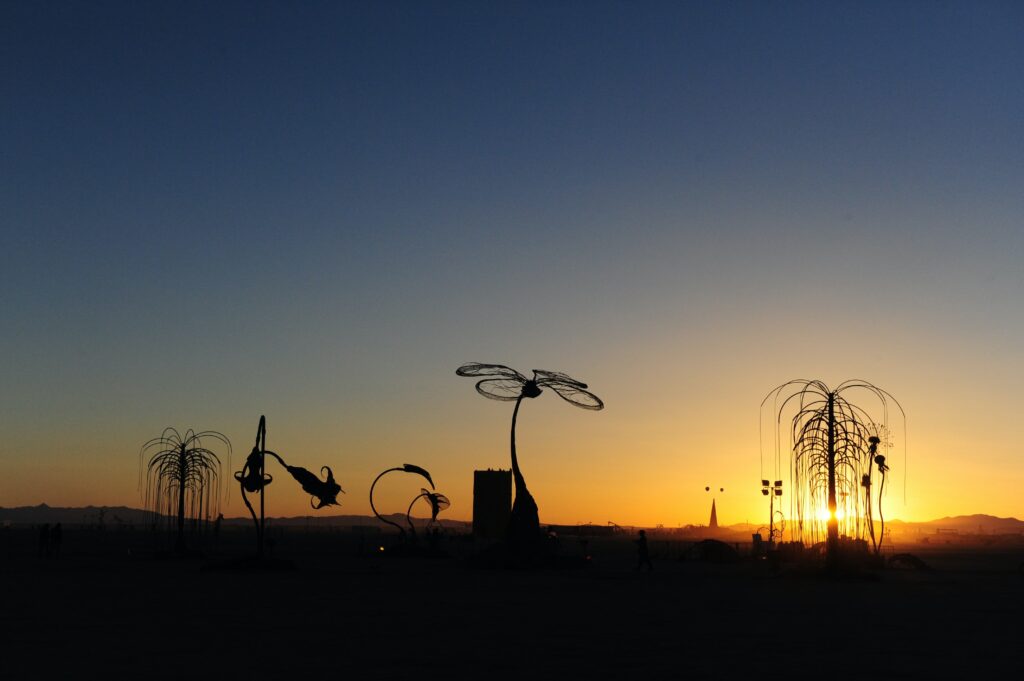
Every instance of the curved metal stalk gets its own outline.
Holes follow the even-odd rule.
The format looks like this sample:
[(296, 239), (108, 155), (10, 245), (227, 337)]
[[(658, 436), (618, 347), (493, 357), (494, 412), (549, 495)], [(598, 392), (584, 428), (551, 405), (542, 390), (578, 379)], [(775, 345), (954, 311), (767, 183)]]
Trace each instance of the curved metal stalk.
[(425, 491), (414, 497), (408, 507), (406, 515), (406, 519), (410, 529), (410, 533), (415, 540), (415, 527), (411, 519), (411, 510), (417, 501), (422, 498), (427, 498), (427, 494)]
[(405, 464), (401, 467), (395, 467), (384, 470), (376, 477), (371, 485), (369, 494), (369, 498), (371, 509), (376, 517), (383, 522), (396, 528), (399, 532), (402, 539), (406, 536), (405, 529), (399, 524), (385, 518), (379, 513), (375, 506), (373, 498), (375, 487), (382, 477), (388, 473), (398, 471), (416, 474), (420, 475), (426, 479), (433, 490), (435, 488), (431, 476), (427, 470), (412, 464)]

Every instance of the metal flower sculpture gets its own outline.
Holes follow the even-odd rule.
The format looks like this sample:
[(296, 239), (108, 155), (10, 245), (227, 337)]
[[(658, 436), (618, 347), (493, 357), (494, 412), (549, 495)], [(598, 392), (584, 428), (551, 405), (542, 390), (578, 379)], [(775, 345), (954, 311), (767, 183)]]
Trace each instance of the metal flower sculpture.
[(425, 468), (410, 464), (404, 464), (403, 466), (390, 468), (383, 471), (377, 476), (371, 485), (369, 497), (371, 508), (377, 518), (383, 522), (396, 528), (404, 540), (405, 534), (405, 529), (400, 525), (382, 516), (377, 510), (374, 504), (373, 496), (375, 487), (379, 480), (387, 474), (396, 471), (415, 474), (419, 475), (425, 478), (433, 490), (435, 487), (430, 474)]
[(415, 535), (415, 527), (411, 518), (411, 510), (418, 500), (422, 499), (426, 499), (431, 507), (431, 518), (426, 527), (428, 529), (437, 521), (437, 517), (440, 512), (450, 507), (450, 501), (445, 495), (427, 490), (422, 488), (420, 494), (415, 497), (410, 504), (407, 511), (406, 518), (412, 534)]
[[(326, 480), (320, 480), (315, 474), (304, 468), (288, 465), (278, 453), (266, 449), (266, 428), (265, 417), (261, 415), (258, 426), (255, 445), (247, 458), (242, 470), (234, 474), (235, 479), (239, 482), (244, 503), (252, 516), (257, 532), (258, 554), (262, 556), (264, 544), (265, 516), (265, 489), (273, 481), (273, 477), (265, 471), (266, 455), (270, 455), (278, 461), (311, 497), (310, 503), (311, 507), (318, 510), (331, 505), (338, 505), (337, 494), (345, 492), (334, 478), (333, 473), (329, 467), (323, 465), (321, 472), (326, 471)], [(255, 511), (247, 496), (247, 492), (260, 494), (260, 511), (258, 519)]]
[(524, 398), (535, 398), (541, 394), (544, 388), (549, 388), (569, 403), (581, 408), (596, 411), (603, 409), (604, 405), (602, 400), (587, 390), (588, 385), (563, 373), (543, 370), (533, 370), (533, 377), (529, 379), (507, 366), (496, 364), (469, 363), (457, 368), (456, 375), (481, 379), (476, 384), (476, 390), (483, 396), (493, 400), (515, 402), (512, 418), (511, 433), (511, 461), (515, 490), (515, 497), (511, 514), (508, 535), (513, 542), (533, 542), (539, 537), (539, 517), (536, 503), (528, 489), (518, 463), (515, 434), (518, 412)]
[[(761, 403), (762, 417), (766, 405), (771, 399), (775, 426), (775, 470), (779, 478), (782, 468), (781, 430), (784, 417), (789, 417), (792, 487), (799, 535), (802, 540), (807, 532), (812, 542), (818, 541), (824, 523), (827, 559), (834, 564), (837, 557), (840, 533), (862, 540), (866, 531), (873, 537), (873, 516), (871, 492), (875, 463), (880, 477), (878, 511), (881, 519), (881, 494), (888, 469), (885, 454), (879, 452), (889, 447), (878, 436), (889, 431), (889, 411), (894, 405), (903, 417), (905, 434), (905, 414), (900, 404), (887, 392), (865, 381), (855, 380), (845, 382), (833, 389), (821, 381), (795, 380), (786, 383), (771, 391)], [(847, 394), (859, 392), (877, 404), (879, 413), (873, 416), (864, 408), (848, 399)], [(858, 487), (866, 489), (862, 497)], [(875, 543), (876, 553), (881, 543)]]

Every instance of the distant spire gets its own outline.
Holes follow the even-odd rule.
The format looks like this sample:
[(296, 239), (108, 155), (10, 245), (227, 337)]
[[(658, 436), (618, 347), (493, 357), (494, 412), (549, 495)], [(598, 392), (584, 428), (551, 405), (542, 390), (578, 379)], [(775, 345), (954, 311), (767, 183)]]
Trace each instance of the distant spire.
[(717, 529), (718, 527), (717, 513), (716, 511), (715, 500), (713, 500), (710, 519), (709, 526), (710, 529)]

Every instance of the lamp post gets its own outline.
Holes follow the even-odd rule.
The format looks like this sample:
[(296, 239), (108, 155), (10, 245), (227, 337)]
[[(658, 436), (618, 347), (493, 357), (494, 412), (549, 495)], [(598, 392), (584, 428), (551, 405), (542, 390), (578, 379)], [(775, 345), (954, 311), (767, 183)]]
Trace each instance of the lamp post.
[(768, 545), (770, 549), (774, 544), (775, 537), (774, 520), (774, 497), (782, 497), (782, 480), (776, 480), (773, 485), (769, 485), (770, 481), (766, 479), (762, 479), (762, 495), (770, 496), (770, 512), (769, 535)]

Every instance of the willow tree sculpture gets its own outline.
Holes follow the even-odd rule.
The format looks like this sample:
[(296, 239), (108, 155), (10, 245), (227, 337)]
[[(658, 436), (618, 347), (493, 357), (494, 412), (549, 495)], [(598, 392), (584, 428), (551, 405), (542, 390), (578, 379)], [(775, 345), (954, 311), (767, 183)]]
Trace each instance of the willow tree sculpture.
[[(266, 426), (265, 417), (261, 415), (259, 422), (254, 446), (247, 458), (242, 470), (233, 475), (239, 483), (243, 500), (253, 519), (257, 534), (257, 554), (262, 557), (264, 548), (266, 487), (273, 481), (273, 477), (265, 472), (266, 456), (269, 455), (278, 461), (311, 497), (310, 503), (311, 507), (318, 510), (328, 505), (339, 505), (336, 496), (344, 491), (335, 480), (330, 467), (322, 466), (321, 473), (326, 472), (326, 480), (320, 480), (316, 475), (304, 468), (288, 465), (278, 453), (266, 449)], [(258, 518), (253, 507), (248, 498), (247, 493), (260, 493), (260, 512)]]
[[(884, 451), (890, 445), (882, 443), (879, 434), (889, 432), (890, 407), (895, 406), (906, 423), (903, 409), (891, 394), (867, 382), (859, 380), (846, 381), (833, 389), (818, 380), (794, 380), (781, 385), (769, 393), (761, 403), (762, 419), (766, 405), (772, 399), (772, 412), (775, 419), (775, 467), (777, 475), (782, 471), (781, 433), (784, 418), (789, 418), (791, 487), (800, 540), (809, 537), (813, 543), (821, 537), (823, 523), (827, 558), (831, 564), (837, 559), (840, 533), (859, 539), (865, 539), (865, 531), (873, 535), (873, 514), (871, 492), (875, 463), (880, 479), (877, 507), (881, 518), (881, 497), (888, 468)], [(873, 414), (847, 397), (858, 392), (869, 399), (877, 410)], [(876, 552), (882, 547), (879, 542), (874, 544)], [(762, 448), (762, 473), (764, 465), (764, 453)]]
[(421, 499), (426, 499), (430, 506), (431, 510), (431, 517), (426, 526), (427, 531), (437, 522), (437, 517), (440, 512), (450, 507), (450, 501), (445, 495), (422, 488), (420, 494), (414, 497), (407, 510), (406, 519), (412, 534), (415, 535), (415, 527), (412, 521), (411, 512), (417, 501)]
[(476, 390), (483, 396), (494, 400), (515, 402), (512, 418), (511, 433), (511, 462), (515, 491), (515, 497), (509, 523), (508, 538), (515, 543), (535, 541), (539, 534), (539, 518), (537, 505), (527, 487), (518, 462), (516, 446), (516, 426), (519, 409), (524, 398), (535, 398), (543, 393), (543, 388), (550, 388), (569, 403), (582, 408), (595, 411), (603, 409), (604, 405), (601, 399), (587, 390), (588, 385), (563, 373), (541, 370), (533, 370), (533, 378), (529, 379), (507, 366), (495, 364), (469, 363), (457, 368), (456, 375), (483, 379), (476, 383)]
[(430, 473), (422, 467), (411, 464), (404, 464), (403, 466), (390, 468), (383, 471), (376, 477), (371, 485), (369, 494), (369, 498), (371, 509), (379, 520), (398, 529), (400, 535), (404, 540), (405, 536), (405, 529), (400, 525), (382, 516), (377, 510), (374, 503), (374, 493), (375, 487), (382, 477), (392, 472), (404, 472), (419, 475), (425, 478), (430, 485), (432, 490), (435, 489)]
[(168, 426), (159, 437), (149, 440), (140, 448), (140, 483), (141, 481), (141, 459), (148, 454), (144, 500), (145, 509), (154, 511), (157, 517), (177, 515), (177, 535), (175, 551), (180, 554), (185, 552), (184, 528), (186, 516), (199, 520), (219, 510), (219, 496), (222, 466), (220, 458), (210, 449), (203, 446), (203, 439), (215, 440), (226, 446), (230, 455), (231, 445), (226, 436), (216, 431), (196, 432), (190, 429), (183, 434)]

